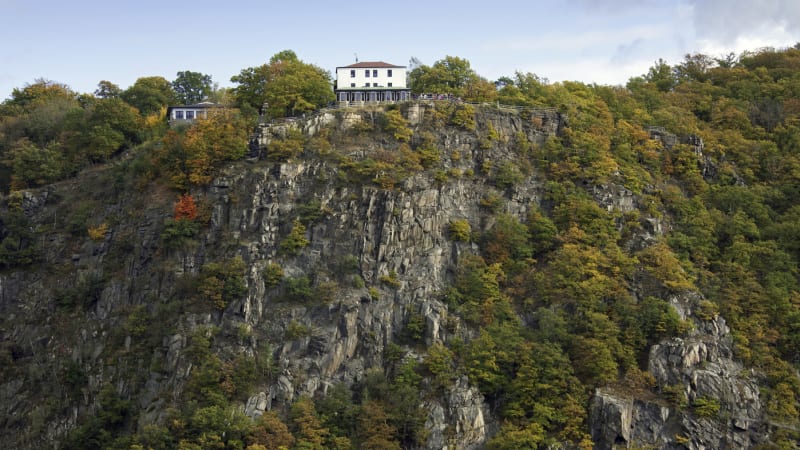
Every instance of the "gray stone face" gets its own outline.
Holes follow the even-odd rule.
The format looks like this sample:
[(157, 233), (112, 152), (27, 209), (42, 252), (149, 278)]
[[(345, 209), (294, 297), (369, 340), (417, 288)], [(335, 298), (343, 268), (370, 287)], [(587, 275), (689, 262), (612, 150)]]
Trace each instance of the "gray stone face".
[[(749, 449), (765, 439), (763, 431), (764, 421), (756, 378), (733, 359), (733, 345), (729, 328), (722, 317), (717, 316), (710, 320), (694, 320), (695, 328), (687, 337), (669, 339), (653, 346), (650, 350), (648, 367), (660, 390), (668, 387), (675, 390), (685, 397), (686, 407), (657, 401), (648, 401), (610, 390), (598, 390), (593, 398), (591, 420), (592, 437), (601, 447), (641, 445), (669, 448), (705, 449), (720, 448)], [(699, 398), (713, 399), (720, 404), (720, 413), (713, 417), (701, 417), (694, 413), (691, 405)], [(691, 310), (700, 299), (696, 294), (672, 298), (672, 303), (683, 317), (691, 317)]]
[[(371, 370), (385, 367), (384, 350), (396, 341), (412, 314), (424, 318), (424, 344), (447, 343), (456, 338), (467, 341), (475, 335), (439, 298), (450, 282), (459, 257), (478, 252), (476, 244), (452, 241), (447, 234), (451, 220), (466, 220), (474, 231), (485, 231), (494, 224), (479, 204), (488, 194), (503, 198), (502, 211), (522, 219), (544, 197), (545, 185), (535, 174), (501, 192), (481, 176), (453, 178), (437, 184), (428, 173), (411, 176), (393, 190), (338, 182), (340, 169), (323, 158), (275, 164), (252, 160), (227, 166), (204, 192), (211, 219), (193, 246), (167, 252), (160, 236), (164, 221), (171, 216), (169, 201), (148, 204), (130, 194), (108, 209), (121, 220), (102, 241), (75, 241), (66, 233), (44, 233), (47, 266), (67, 271), (67, 275), (37, 271), (0, 272), (0, 311), (3, 315), (2, 339), (13, 343), (14, 356), (28, 362), (30, 376), (58, 385), (58, 371), (68, 359), (90, 375), (83, 389), (67, 400), (64, 387), (42, 393), (16, 379), (0, 380), (0, 411), (8, 420), (0, 425), (0, 443), (9, 448), (52, 448), (85, 417), (94, 414), (99, 387), (111, 383), (122, 398), (134, 398), (140, 414), (137, 427), (164, 422), (169, 404), (179, 398), (194, 368), (189, 354), (193, 334), (217, 332), (212, 350), (229, 357), (257, 355), (268, 341), (276, 364), (267, 384), (256, 386), (239, 407), (252, 419), (271, 409), (284, 409), (301, 395), (320, 395), (337, 383), (353, 384), (363, 380)], [(680, 386), (689, 403), (703, 396), (718, 399), (725, 417), (714, 420), (693, 416), (690, 409), (603, 389), (597, 391), (591, 407), (591, 429), (600, 449), (616, 445), (667, 448), (746, 448), (758, 442), (757, 431), (763, 423), (757, 385), (733, 358), (730, 334), (723, 318), (702, 322), (686, 337), (661, 342), (650, 350), (649, 368), (660, 386)], [(159, 308), (177, 297), (181, 278), (197, 275), (206, 262), (233, 255), (241, 256), (246, 265), (247, 294), (221, 311), (199, 313), (187, 308), (147, 355), (134, 354), (146, 338), (126, 331), (125, 319), (133, 307)], [(500, 426), (477, 388), (461, 377), (442, 392), (421, 399), (429, 435), (426, 449), (480, 449)], [(444, 169), (466, 171), (490, 162), (496, 165), (519, 157), (507, 144), (480, 149), (475, 133), (449, 128), (436, 131)], [(563, 127), (566, 119), (553, 110), (536, 111), (529, 117), (511, 112), (479, 109), (476, 119), (481, 124), (491, 123), (503, 143), (520, 133), (539, 146)], [(115, 257), (113, 281), (106, 283), (94, 302), (67, 324), (52, 321), (54, 290), (73, 286), (77, 278), (102, 273), (111, 258)], [(303, 120), (261, 127), (253, 142), (262, 156), (269, 141), (295, 128), (311, 136), (326, 126), (344, 133), (374, 120), (374, 114), (351, 111), (325, 112)], [(283, 291), (265, 284), (263, 271), (271, 263), (280, 263), (286, 277), (312, 276), (328, 287), (325, 301), (310, 306), (281, 301)], [(54, 222), (60, 207), (51, 198), (81, 189), (77, 182), (65, 182), (56, 189), (26, 192), (21, 202), (26, 215), (38, 225)], [(280, 245), (303, 206), (319, 204), (321, 216), (307, 227), (308, 246), (294, 256), (280, 255)], [(605, 185), (588, 188), (600, 206), (625, 213), (639, 207), (637, 196), (621, 186)], [(643, 231), (631, 239), (635, 248), (655, 243), (669, 225), (660, 219), (646, 218)], [(382, 143), (353, 141), (335, 150), (359, 156)], [(671, 299), (682, 317), (690, 319), (695, 298), (688, 296)], [(422, 122), (430, 105), (419, 104), (405, 111), (412, 126)], [(300, 336), (284, 338), (291, 323), (309, 330)], [(118, 256), (113, 251), (121, 236), (127, 236), (131, 244)], [(408, 357), (423, 358), (410, 347), (402, 347)], [(380, 281), (394, 274), (396, 286)], [(113, 347), (112, 336), (122, 334), (119, 345)]]

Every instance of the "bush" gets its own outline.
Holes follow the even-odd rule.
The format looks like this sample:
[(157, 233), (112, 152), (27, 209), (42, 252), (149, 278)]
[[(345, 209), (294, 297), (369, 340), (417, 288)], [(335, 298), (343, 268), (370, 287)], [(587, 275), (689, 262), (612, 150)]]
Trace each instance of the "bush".
[(280, 248), (283, 253), (291, 255), (297, 255), (301, 249), (306, 247), (310, 242), (305, 236), (306, 228), (298, 218), (293, 221), (293, 228), (287, 237), (280, 244)]
[(717, 416), (720, 410), (720, 405), (719, 400), (709, 397), (704, 395), (695, 399), (692, 403), (692, 407), (696, 416), (708, 418)]
[(471, 227), (468, 221), (464, 219), (457, 219), (451, 221), (449, 225), (449, 234), (451, 239), (455, 241), (468, 242), (471, 240)]
[(475, 111), (472, 105), (466, 104), (462, 104), (457, 108), (450, 121), (451, 124), (458, 126), (468, 131), (475, 131), (476, 127), (475, 116)]
[(267, 146), (267, 159), (271, 161), (282, 162), (298, 156), (303, 150), (305, 143), (305, 137), (301, 131), (291, 127), (285, 138), (273, 138)]
[(161, 234), (161, 238), (165, 246), (169, 249), (174, 249), (181, 248), (192, 242), (194, 237), (200, 231), (200, 224), (191, 220), (182, 218), (178, 220), (169, 219), (165, 221), (164, 228)]
[(290, 301), (303, 303), (310, 302), (314, 297), (314, 290), (312, 287), (310, 279), (305, 276), (289, 278), (286, 281), (286, 299)]
[(512, 187), (523, 181), (524, 177), (518, 167), (514, 163), (507, 161), (499, 165), (497, 172), (494, 178), (494, 184), (500, 189), (504, 189)]
[(379, 279), (381, 282), (395, 289), (399, 288), (401, 284), (397, 277), (397, 274), (393, 269), (389, 274), (380, 276)]
[(100, 241), (104, 239), (106, 234), (108, 231), (108, 225), (104, 222), (96, 227), (89, 227), (87, 230), (90, 239), (94, 241)]
[(718, 306), (714, 303), (708, 300), (704, 300), (700, 301), (694, 311), (694, 315), (701, 320), (706, 321), (712, 320), (719, 314), (719, 310)]
[(392, 133), (396, 140), (403, 142), (409, 142), (414, 132), (408, 127), (408, 123), (399, 110), (391, 110), (386, 112), (385, 117), (384, 115), (385, 122), (383, 127), (385, 131)]
[(371, 299), (374, 301), (376, 301), (380, 299), (380, 293), (378, 289), (374, 287), (370, 287), (368, 291)]
[(202, 267), (198, 290), (202, 298), (220, 310), (224, 310), (229, 302), (238, 299), (246, 293), (247, 288), (244, 276), (246, 267), (244, 261), (238, 256), (219, 263), (208, 263)]
[(276, 286), (282, 281), (284, 274), (283, 268), (279, 264), (273, 263), (269, 263), (263, 272), (263, 276), (266, 288), (271, 288)]
[(310, 328), (307, 326), (297, 321), (293, 320), (288, 324), (284, 333), (284, 339), (288, 340), (292, 340), (304, 337), (310, 335)]

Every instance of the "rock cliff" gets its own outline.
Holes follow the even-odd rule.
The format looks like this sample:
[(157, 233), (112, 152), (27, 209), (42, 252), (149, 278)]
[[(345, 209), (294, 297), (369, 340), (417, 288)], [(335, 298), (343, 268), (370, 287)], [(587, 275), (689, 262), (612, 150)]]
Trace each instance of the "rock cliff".
[[(453, 241), (447, 234), (452, 220), (466, 220), (476, 232), (492, 228), (494, 218), (486, 212), (486, 197), (502, 198), (502, 212), (524, 220), (531, 206), (541, 205), (545, 186), (534, 172), (509, 188), (501, 188), (480, 174), (481, 168), (518, 159), (510, 143), (520, 134), (537, 147), (559, 133), (566, 120), (553, 110), (522, 113), (486, 108), (475, 113), (479, 130), (491, 129), (491, 143), (480, 142), (479, 133), (455, 127), (443, 127), (432, 136), (441, 151), (442, 174), (438, 179), (426, 171), (409, 175), (390, 190), (368, 183), (343, 183), (345, 168), (329, 156), (291, 159), (277, 164), (267, 161), (270, 142), (300, 129), (306, 138), (319, 137), (326, 129), (339, 136), (331, 153), (360, 159), (383, 147), (398, 147), (391, 139), (352, 132), (375, 122), (375, 111), (326, 112), (292, 123), (263, 126), (253, 143), (252, 157), (224, 168), (209, 187), (195, 194), (203, 198), (209, 223), (190, 244), (165, 247), (164, 224), (171, 217), (174, 192), (124, 185), (124, 171), (135, 170), (128, 164), (87, 173), (80, 178), (7, 199), (7, 208), (20, 207), (41, 248), (40, 260), (31, 267), (0, 273), (0, 329), (6, 360), (0, 392), (2, 444), (10, 448), (56, 447), (82, 419), (96, 413), (104, 386), (133, 404), (137, 419), (123, 424), (132, 431), (163, 422), (198, 368), (193, 362), (197, 342), (214, 334), (211, 351), (230, 359), (240, 355), (254, 359), (266, 351), (271, 362), (269, 376), (242, 397), (241, 408), (249, 417), (284, 408), (302, 395), (323, 396), (333, 385), (361, 383), (372, 369), (386, 367), (389, 348), (401, 347), (404, 358), (423, 360), (418, 349), (400, 339), (410, 319), (422, 320), (422, 341), (427, 345), (469, 341), (477, 332), (449, 309), (440, 294), (451, 284), (460, 256), (479, 252), (475, 243)], [(727, 326), (722, 318), (693, 319), (692, 309), (698, 300), (689, 295), (674, 298), (674, 306), (696, 326), (688, 336), (666, 340), (651, 347), (648, 366), (658, 386), (685, 400), (683, 405), (611, 388), (599, 388), (593, 398), (590, 427), (598, 448), (647, 445), (665, 448), (747, 448), (763, 440), (761, 408), (755, 376), (736, 363)], [(497, 413), (465, 375), (440, 392), (419, 400), (428, 413), (426, 448), (480, 448), (498, 428)], [(187, 295), (186, 277), (199, 277), (211, 262), (240, 256), (245, 266), (245, 293), (216, 310), (200, 309)], [(637, 208), (637, 196), (619, 185), (589, 188), (591, 196), (605, 209), (625, 212)], [(284, 279), (303, 280), (315, 288), (304, 302), (287, 301), (287, 287), (270, 283), (264, 274), (271, 266), (280, 266)], [(649, 246), (662, 231), (662, 222), (647, 216), (641, 220), (651, 225), (630, 239), (633, 247)], [(282, 246), (297, 220), (304, 222), (307, 245), (297, 252), (284, 252)], [(402, 111), (412, 127), (425, 123), (433, 105), (418, 104)], [(697, 413), (703, 401), (719, 402), (716, 414)], [(87, 224), (104, 231), (88, 239), (83, 232)]]
[[(746, 371), (733, 358), (733, 347), (729, 329), (722, 317), (717, 316), (695, 321), (695, 329), (686, 337), (672, 339), (652, 346), (648, 361), (648, 369), (662, 392), (670, 392), (677, 401), (669, 403), (661, 399), (653, 400), (610, 389), (598, 389), (593, 401), (592, 412), (592, 431), (595, 442), (603, 448), (650, 445), (659, 448), (709, 449), (714, 448), (750, 448), (765, 441), (764, 421), (757, 382), (754, 373)], [(699, 302), (699, 298), (689, 295), (672, 298), (673, 305), (686, 317)], [(713, 403), (713, 409), (702, 408)]]

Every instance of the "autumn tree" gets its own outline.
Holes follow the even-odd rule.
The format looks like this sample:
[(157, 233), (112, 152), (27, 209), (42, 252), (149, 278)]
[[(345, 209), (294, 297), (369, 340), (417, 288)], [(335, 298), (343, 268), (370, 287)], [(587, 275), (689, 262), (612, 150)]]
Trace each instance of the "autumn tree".
[(250, 446), (259, 445), (268, 450), (278, 450), (291, 448), (295, 444), (295, 439), (290, 432), (286, 424), (283, 423), (274, 411), (265, 411), (256, 421), (246, 438), (246, 443)]
[(197, 217), (197, 207), (193, 197), (189, 193), (184, 193), (179, 198), (174, 207), (174, 220), (195, 220)]
[(325, 441), (329, 434), (329, 430), (323, 426), (315, 408), (313, 401), (308, 396), (303, 396), (292, 405), (289, 417), (290, 423), (290, 428), (297, 440), (297, 447), (312, 450), (323, 450)]
[(210, 182), (216, 169), (222, 162), (235, 160), (243, 157), (247, 148), (249, 134), (246, 122), (236, 110), (220, 109), (209, 112), (208, 118), (199, 120), (185, 130), (170, 130), (161, 140), (162, 145), (157, 157), (177, 188), (186, 188), (192, 185), (203, 185)]
[(375, 450), (400, 450), (400, 446), (395, 439), (396, 430), (388, 422), (388, 417), (382, 405), (376, 401), (369, 401), (363, 404), (358, 419), (358, 432), (360, 444), (359, 448)]
[(14, 88), (11, 95), (10, 99), (3, 103), (4, 105), (25, 108), (29, 108), (37, 104), (44, 103), (55, 98), (62, 98), (73, 99), (78, 95), (67, 86), (67, 85), (42, 78), (38, 78), (32, 83), (26, 84), (24, 88)]

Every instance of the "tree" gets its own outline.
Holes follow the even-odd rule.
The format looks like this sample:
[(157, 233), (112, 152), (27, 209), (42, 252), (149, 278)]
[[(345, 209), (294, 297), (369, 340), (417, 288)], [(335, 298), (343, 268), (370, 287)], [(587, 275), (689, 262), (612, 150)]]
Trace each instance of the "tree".
[(22, 89), (15, 88), (12, 92), (11, 97), (5, 104), (21, 107), (26, 109), (36, 104), (42, 103), (50, 99), (56, 98), (75, 99), (76, 93), (66, 85), (42, 78), (38, 78), (33, 84), (28, 84)]
[(302, 396), (299, 400), (292, 405), (290, 413), (290, 428), (297, 440), (297, 448), (313, 450), (322, 450), (324, 447), (324, 443), (329, 434), (329, 430), (322, 425), (315, 408), (313, 401), (308, 396)]
[(98, 88), (94, 91), (94, 95), (99, 98), (117, 98), (121, 95), (122, 89), (117, 85), (107, 80), (103, 80), (98, 83)]
[(646, 76), (645, 79), (655, 85), (660, 92), (669, 92), (676, 84), (676, 80), (671, 67), (663, 59), (659, 59), (654, 65), (650, 67)]
[(176, 95), (170, 82), (161, 76), (139, 77), (135, 83), (121, 94), (121, 98), (131, 105), (135, 107), (144, 115), (149, 115), (158, 112), (160, 109), (176, 102)]
[(171, 84), (173, 89), (179, 102), (183, 104), (193, 104), (201, 102), (207, 99), (211, 93), (213, 86), (211, 76), (197, 72), (187, 71), (179, 71), (176, 78)]
[(716, 65), (716, 61), (712, 58), (706, 55), (698, 53), (693, 54), (686, 54), (683, 63), (676, 65), (673, 69), (673, 73), (678, 80), (685, 81), (693, 81), (704, 82), (708, 77), (707, 72)]
[(268, 105), (267, 110), (262, 112), (274, 117), (291, 116), (322, 107), (335, 99), (331, 86), (330, 75), (327, 71), (314, 65), (305, 63), (297, 58), (296, 54), (290, 50), (284, 50), (274, 55), (268, 64), (242, 70), (239, 75), (232, 77), (231, 81), (239, 84), (234, 89), (234, 94), (240, 106), (253, 110), (261, 110), (265, 103)]
[(216, 169), (222, 162), (235, 160), (244, 156), (248, 141), (248, 129), (243, 118), (237, 111), (225, 109), (209, 111), (207, 119), (198, 120), (186, 130), (169, 130), (161, 140), (162, 145), (158, 157), (159, 161), (176, 187), (184, 189), (192, 185), (204, 185), (210, 182)]
[(236, 105), (246, 113), (260, 111), (266, 100), (265, 88), (270, 78), (270, 66), (266, 64), (256, 67), (251, 67), (241, 70), (239, 74), (232, 77), (230, 81), (238, 84), (231, 89), (236, 102)]
[(137, 110), (119, 98), (113, 97), (99, 99), (89, 105), (82, 116), (72, 126), (72, 133), (68, 141), (74, 160), (104, 161), (118, 151), (131, 144), (140, 142), (140, 136), (143, 127), (141, 118)]
[(386, 112), (384, 118), (385, 119), (384, 130), (392, 134), (399, 141), (404, 142), (408, 142), (413, 135), (413, 131), (408, 126), (408, 122), (402, 115), (400, 111), (395, 109)]
[(63, 158), (59, 146), (55, 144), (51, 144), (45, 147), (39, 147), (24, 137), (15, 143), (11, 149), (10, 159), (13, 172), (11, 185), (12, 189), (21, 189), (39, 186), (55, 181), (63, 175)]
[(283, 423), (274, 411), (266, 411), (256, 421), (253, 427), (246, 437), (247, 446), (260, 445), (269, 450), (277, 450), (290, 448), (295, 444), (295, 439), (289, 431), (288, 427)]
[(174, 220), (195, 220), (197, 217), (197, 207), (193, 197), (189, 194), (186, 193), (181, 195), (178, 201), (174, 206)]
[(362, 405), (358, 420), (358, 431), (360, 443), (359, 448), (373, 450), (400, 450), (400, 446), (395, 439), (396, 430), (387, 422), (388, 417), (383, 407), (379, 402), (370, 400)]
[(430, 92), (443, 94), (447, 93), (462, 97), (466, 94), (465, 87), (470, 83), (474, 84), (473, 90), (477, 93), (486, 91), (478, 86), (481, 78), (473, 71), (468, 60), (447, 55), (444, 59), (437, 61), (431, 66), (421, 65), (412, 70), (409, 74), (409, 85), (414, 93)]

